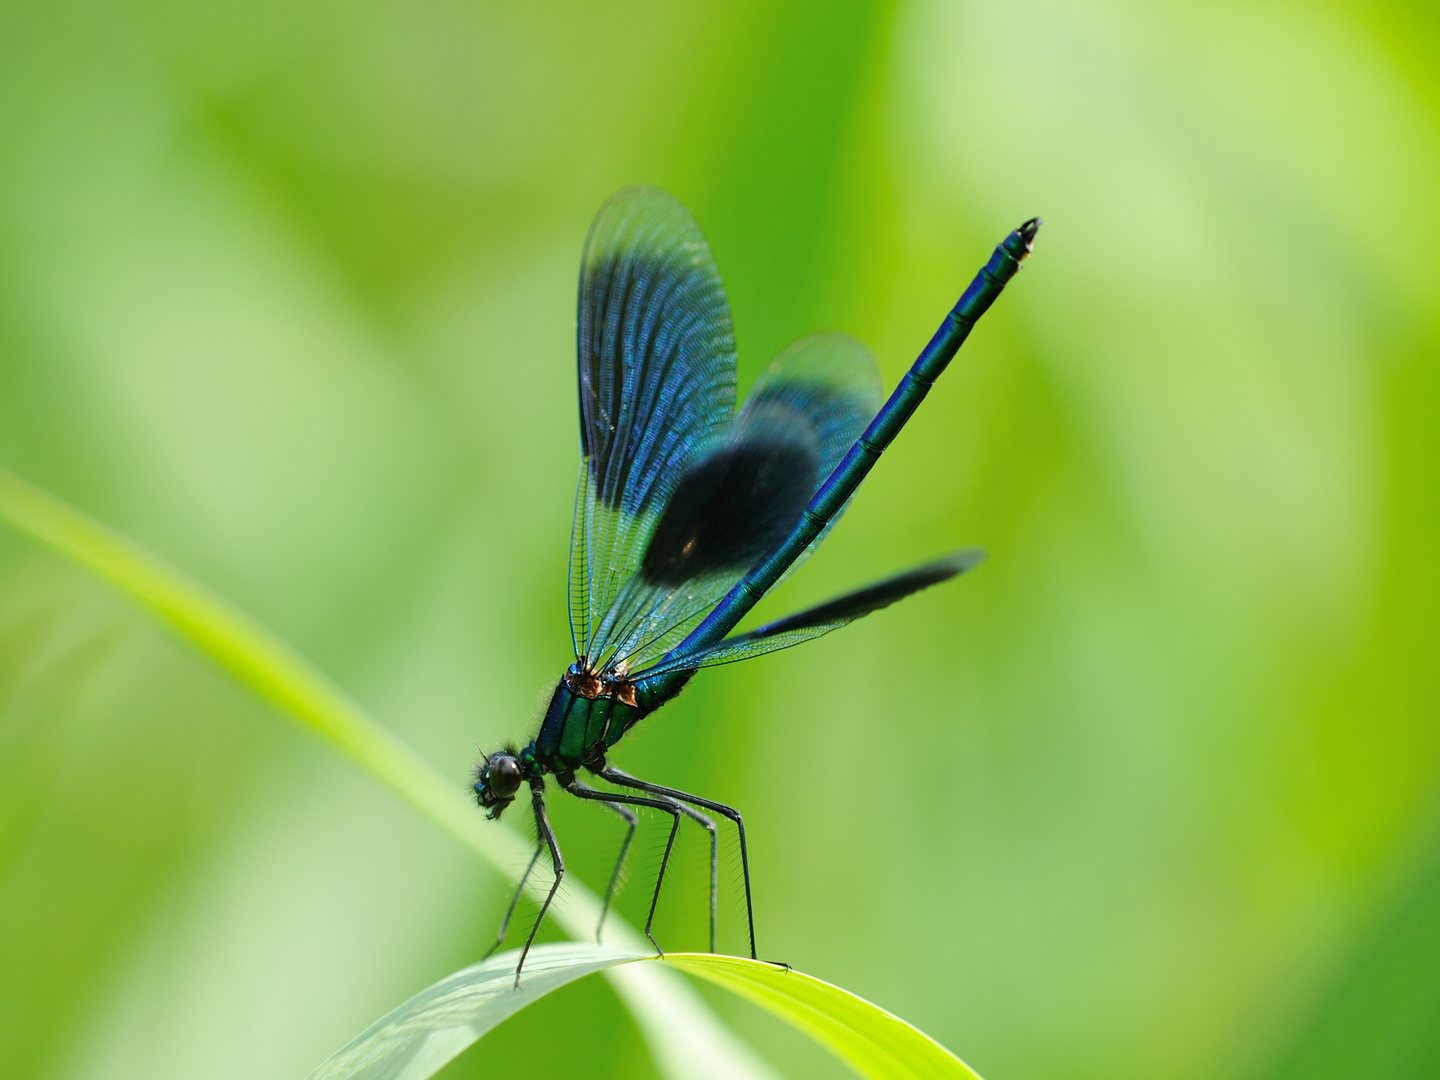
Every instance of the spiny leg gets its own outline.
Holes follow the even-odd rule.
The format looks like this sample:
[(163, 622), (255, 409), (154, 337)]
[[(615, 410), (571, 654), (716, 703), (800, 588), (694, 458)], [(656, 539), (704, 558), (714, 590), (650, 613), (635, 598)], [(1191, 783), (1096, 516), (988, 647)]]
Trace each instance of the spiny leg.
[[(666, 800), (687, 817), (697, 822), (708, 831), (710, 843), (710, 903), (709, 914), (710, 952), (715, 953), (718, 898), (718, 834), (714, 821), (705, 814), (676, 800)], [(622, 874), (625, 860), (632, 842), (637, 823), (637, 817), (623, 806), (612, 801), (604, 804), (624, 819), (628, 826), (627, 832), (605, 893), (596, 933), (597, 943), (601, 941), (601, 932)]]
[(709, 934), (710, 950), (712, 954), (716, 952), (716, 940), (718, 897), (718, 832), (714, 821), (708, 816), (678, 800), (673, 800), (677, 808), (686, 816), (697, 822), (708, 831), (710, 847), (710, 872)]
[(577, 798), (605, 803), (611, 802), (645, 806), (661, 810), (672, 816), (672, 825), (660, 866), (644, 930), (645, 934), (660, 955), (664, 952), (654, 937), (651, 930), (661, 888), (679, 824), (681, 812), (672, 800), (641, 797), (597, 791), (573, 777), (562, 785), (566, 790)]
[(557, 892), (564, 874), (564, 864), (555, 835), (545, 812), (543, 797), (543, 780), (532, 781), (532, 801), (538, 836), (550, 850), (554, 875), (554, 880), (530, 932), (517, 964), (514, 986), (518, 990), (523, 965), (543, 919)]
[(596, 929), (596, 942), (601, 944), (601, 935), (608, 911), (622, 875), (624, 865), (638, 822), (637, 816), (626, 807), (613, 801), (604, 804), (626, 822), (627, 830), (605, 893), (601, 911)]
[(752, 960), (757, 958), (753, 921), (753, 910), (746, 833), (741, 815), (734, 808), (671, 788), (643, 781), (613, 766), (607, 765), (598, 774), (603, 778), (615, 784), (643, 791), (651, 795), (663, 797), (700, 806), (726, 817), (736, 825), (739, 837), (745, 893), (747, 922)]
[(502, 944), (510, 922), (519, 900), (524, 891), (525, 885), (540, 855), (544, 849), (544, 843), (537, 840), (537, 847), (531, 859), (519, 881), (500, 925), (495, 942), (482, 956), (482, 960), (488, 958)]

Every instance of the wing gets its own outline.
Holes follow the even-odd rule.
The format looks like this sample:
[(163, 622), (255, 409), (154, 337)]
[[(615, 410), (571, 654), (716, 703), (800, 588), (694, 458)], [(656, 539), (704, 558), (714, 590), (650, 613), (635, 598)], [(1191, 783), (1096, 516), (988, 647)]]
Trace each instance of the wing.
[(731, 637), (697, 653), (637, 672), (631, 677), (641, 679), (679, 670), (715, 666), (745, 659), (786, 648), (821, 636), (932, 585), (948, 580), (978, 565), (985, 553), (977, 549), (968, 549), (746, 633)]
[(752, 566), (790, 534), (812, 496), (877, 410), (881, 394), (877, 365), (861, 344), (842, 335), (819, 335), (791, 345), (756, 381), (727, 438), (714, 440), (691, 460), (652, 531), (638, 573), (627, 583), (597, 629), (589, 656), (603, 670), (633, 670), (655, 659), (679, 642)]
[[(879, 410), (884, 397), (878, 365), (868, 349), (858, 340), (840, 333), (827, 333), (808, 336), (792, 344), (761, 374), (745, 399), (745, 410), (780, 402), (804, 412), (810, 419), (820, 441), (820, 484), (825, 481)], [(784, 581), (810, 557), (848, 507), (848, 500), (779, 580)]]
[(729, 304), (707, 243), (690, 213), (674, 198), (656, 189), (636, 187), (618, 192), (599, 212), (587, 238), (580, 275), (577, 331), (580, 428), (583, 463), (572, 530), (570, 609), (572, 636), (577, 657), (591, 657), (597, 628), (637, 569), (653, 528), (693, 453), (728, 428), (733, 418), (735, 398), (735, 347)]
[(818, 438), (806, 414), (777, 403), (766, 408), (748, 409), (737, 420), (729, 436), (706, 447), (686, 468), (652, 531), (636, 575), (627, 582), (597, 628), (589, 657), (600, 670), (624, 671), (669, 647), (676, 631), (697, 621), (754, 563), (789, 534), (816, 488), (820, 462)]

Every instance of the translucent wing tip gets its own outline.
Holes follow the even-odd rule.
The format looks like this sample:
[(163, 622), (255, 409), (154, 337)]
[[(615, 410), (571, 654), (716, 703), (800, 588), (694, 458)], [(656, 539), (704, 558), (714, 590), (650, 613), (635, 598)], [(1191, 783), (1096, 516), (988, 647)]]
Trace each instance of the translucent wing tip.
[(634, 185), (618, 190), (604, 202), (593, 220), (587, 236), (585, 261), (601, 255), (616, 246), (653, 242), (655, 234), (708, 250), (708, 245), (692, 213), (678, 198), (663, 189), (646, 185)]
[(873, 355), (863, 342), (844, 332), (828, 331), (810, 335), (793, 342), (771, 362), (756, 381), (751, 393), (759, 391), (769, 383), (781, 379), (795, 381), (828, 384), (876, 399), (876, 408), (883, 396), (879, 366)]
[(634, 184), (619, 189), (606, 200), (602, 207), (634, 197), (648, 198), (657, 196), (660, 200), (673, 203), (683, 207), (679, 200), (666, 190), (654, 185), (642, 184)]
[(596, 215), (596, 220), (600, 220), (616, 209), (631, 204), (658, 207), (677, 210), (690, 217), (687, 207), (674, 196), (663, 189), (654, 186), (641, 184), (629, 186), (619, 189), (604, 202)]

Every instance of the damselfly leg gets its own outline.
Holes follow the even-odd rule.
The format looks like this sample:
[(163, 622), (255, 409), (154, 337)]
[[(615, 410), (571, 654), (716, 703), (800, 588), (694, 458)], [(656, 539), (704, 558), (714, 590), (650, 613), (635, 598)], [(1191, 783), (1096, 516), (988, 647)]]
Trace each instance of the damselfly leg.
[(497, 950), (503, 942), (510, 922), (525, 888), (528, 879), (545, 847), (543, 841), (537, 841), (537, 847), (517, 885), (501, 922), (495, 941), (483, 955), (482, 959), (487, 958)]
[(681, 812), (704, 827), (709, 834), (710, 856), (709, 938), (709, 951), (715, 954), (718, 901), (718, 832), (714, 820), (692, 807), (688, 806), (682, 802), (675, 801)]
[(603, 804), (622, 818), (627, 827), (623, 841), (603, 899), (602, 907), (595, 933), (597, 943), (601, 943), (602, 931), (608, 912), (622, 876), (625, 862), (637, 827), (638, 819), (634, 812), (617, 802), (611, 801)]
[(558, 890), (564, 874), (564, 863), (556, 838), (545, 811), (543, 795), (543, 780), (532, 783), (532, 803), (538, 836), (548, 848), (551, 854), (554, 880), (537, 916), (523, 948), (516, 969), (514, 987), (518, 989), (523, 965), (540, 926)]
[(567, 792), (580, 799), (605, 803), (622, 803), (635, 806), (646, 806), (663, 811), (672, 816), (672, 823), (657, 878), (644, 930), (645, 934), (660, 955), (664, 952), (653, 935), (652, 926), (661, 888), (679, 824), (681, 812), (672, 800), (640, 797), (599, 791), (572, 777), (563, 786)]
[[(748, 850), (743, 819), (738, 811), (724, 804), (696, 796), (671, 788), (641, 780), (616, 767), (607, 764), (598, 772), (601, 777), (617, 785), (643, 791), (648, 794), (698, 806), (723, 816), (735, 824), (739, 838), (746, 903), (747, 924), (751, 956), (755, 960), (756, 955), (750, 873), (748, 863)], [(718, 860), (716, 849), (712, 847), (712, 886), (716, 881)]]
[[(682, 814), (701, 825), (709, 833), (710, 859), (709, 939), (710, 952), (716, 952), (716, 936), (718, 897), (718, 833), (714, 820), (694, 808), (674, 800), (667, 800)], [(624, 866), (633, 838), (637, 822), (634, 814), (618, 804), (612, 802), (606, 804), (610, 809), (620, 815), (627, 824), (627, 831), (605, 893), (600, 917), (596, 930), (597, 943), (601, 940), (601, 932), (614, 896), (622, 879)]]

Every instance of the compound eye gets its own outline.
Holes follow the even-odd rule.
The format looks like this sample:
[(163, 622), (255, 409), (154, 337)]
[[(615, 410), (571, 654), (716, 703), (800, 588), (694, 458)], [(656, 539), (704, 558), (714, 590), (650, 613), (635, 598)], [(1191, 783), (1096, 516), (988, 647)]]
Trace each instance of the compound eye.
[(498, 799), (511, 799), (520, 788), (523, 779), (521, 767), (517, 759), (507, 753), (494, 756), (487, 769), (485, 779), (486, 788)]

